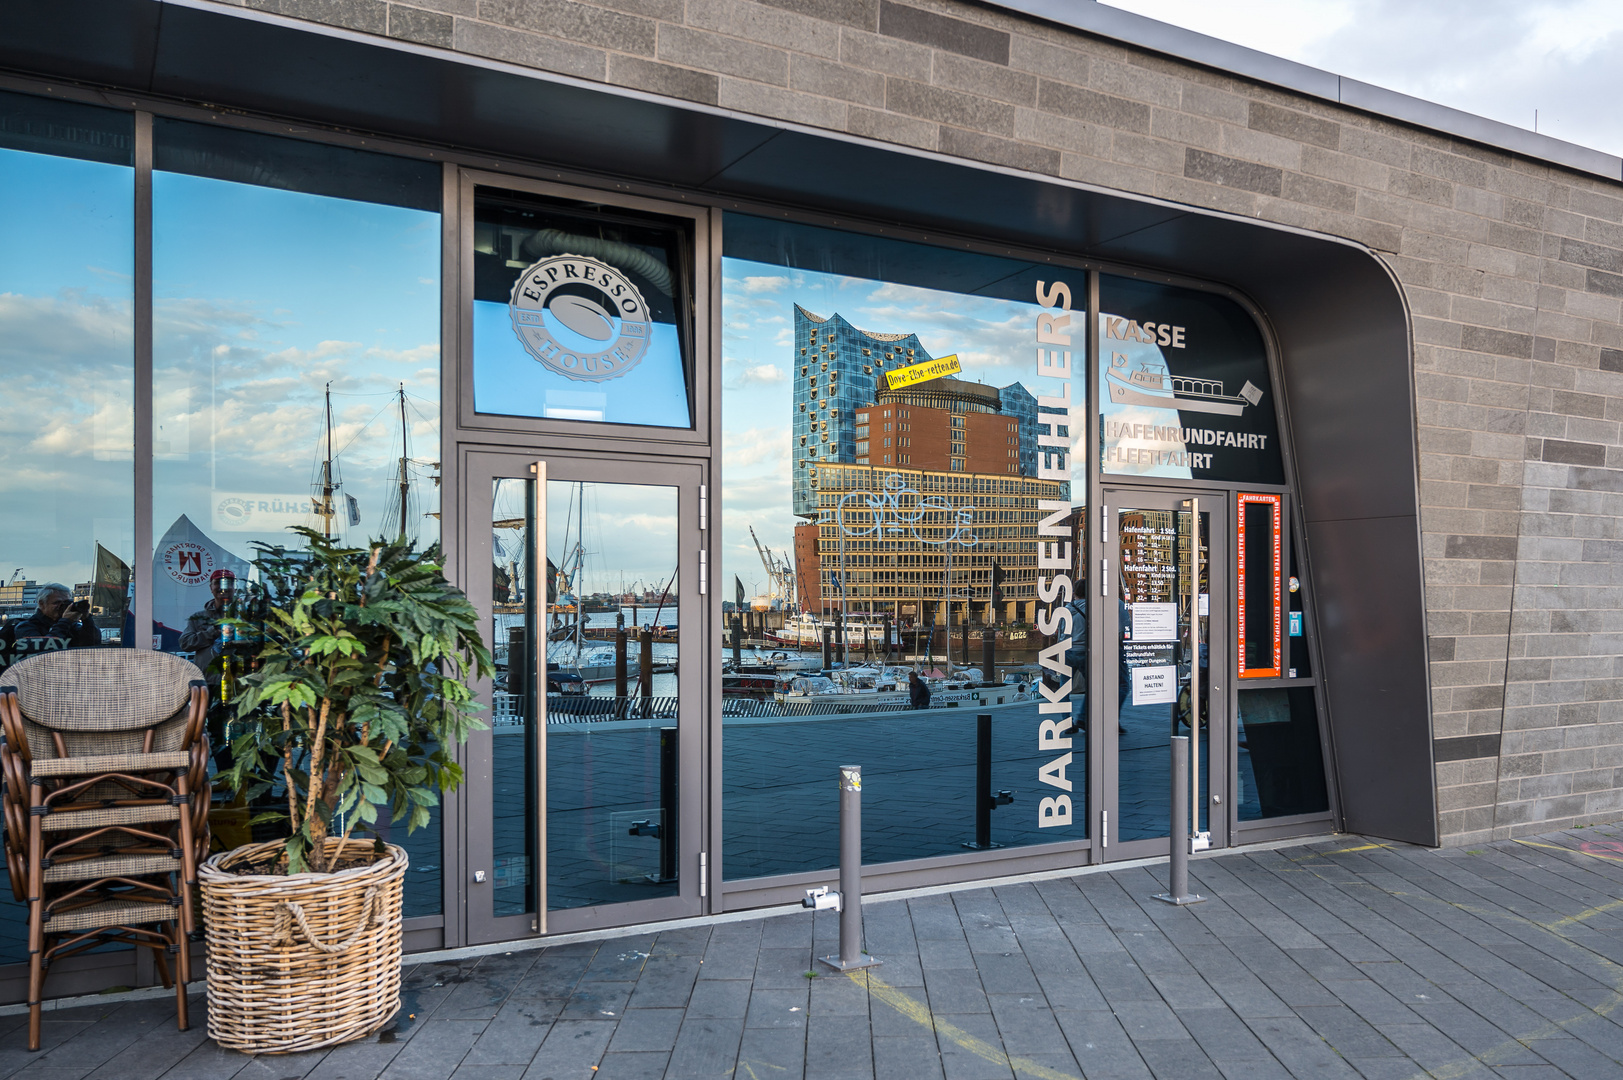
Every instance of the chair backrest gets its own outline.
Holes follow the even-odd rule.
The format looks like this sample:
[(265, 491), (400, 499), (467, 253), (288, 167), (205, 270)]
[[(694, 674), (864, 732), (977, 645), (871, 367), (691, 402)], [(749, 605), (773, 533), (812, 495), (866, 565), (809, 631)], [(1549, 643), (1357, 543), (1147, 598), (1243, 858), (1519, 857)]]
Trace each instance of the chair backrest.
[(3, 676), (4, 683), (16, 686), (18, 707), (25, 718), (37, 726), (65, 733), (95, 734), (143, 730), (175, 717), (189, 702), (191, 683), (204, 677), (192, 662), (164, 652), (111, 648), (69, 650), (33, 656), (13, 666)]

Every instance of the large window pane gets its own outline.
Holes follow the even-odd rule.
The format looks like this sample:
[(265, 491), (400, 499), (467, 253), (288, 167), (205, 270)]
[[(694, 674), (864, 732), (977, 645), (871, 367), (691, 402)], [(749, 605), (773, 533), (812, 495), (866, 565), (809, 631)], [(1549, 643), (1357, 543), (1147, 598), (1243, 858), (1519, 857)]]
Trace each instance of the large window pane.
[[(0, 667), (50, 647), (130, 644), (127, 621), (133, 542), (133, 124), (128, 114), (19, 95), (0, 94), (0, 624)], [(26, 962), (26, 911), (5, 889), (0, 900), (0, 962)], [(65, 585), (75, 605), (56, 615), (49, 584)]]
[[(865, 861), (884, 862), (1086, 837), (1085, 601), (1076, 583), (1084, 518), (1070, 480), (1082, 402), (1081, 343), (1083, 274), (1030, 263), (734, 215), (727, 218), (724, 280), (722, 588), (736, 641), (724, 677), (724, 874), (731, 879), (828, 868), (836, 863), (834, 778), (839, 764), (864, 765)], [(984, 738), (976, 716), (992, 716)]]
[[(222, 640), (215, 620), (235, 599), (252, 592), (251, 542), (294, 543), (289, 526), (304, 525), (361, 546), (373, 537), (407, 535), (427, 546), (439, 537), (439, 174), (436, 166), (178, 122), (156, 124), (153, 194), (154, 272), (154, 641), (157, 647), (189, 655), (208, 672), (216, 697), (226, 697), (248, 659)], [(440, 911), (438, 819), (425, 830), (393, 836), (412, 856), (406, 901), (407, 916)], [(227, 847), (249, 839), (241, 815), (217, 815), (216, 832)], [(221, 760), (228, 699), (214, 716), (216, 754)]]

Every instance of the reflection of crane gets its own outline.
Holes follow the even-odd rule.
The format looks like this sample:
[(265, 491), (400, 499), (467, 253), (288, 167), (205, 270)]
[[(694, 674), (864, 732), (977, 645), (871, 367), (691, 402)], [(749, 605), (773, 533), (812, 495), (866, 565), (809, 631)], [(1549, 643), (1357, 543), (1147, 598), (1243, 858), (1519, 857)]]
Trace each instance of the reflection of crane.
[(775, 606), (786, 607), (791, 603), (795, 594), (795, 573), (787, 556), (783, 557), (781, 562), (772, 554), (771, 550), (762, 546), (751, 525), (749, 531), (771, 583), (770, 598)]

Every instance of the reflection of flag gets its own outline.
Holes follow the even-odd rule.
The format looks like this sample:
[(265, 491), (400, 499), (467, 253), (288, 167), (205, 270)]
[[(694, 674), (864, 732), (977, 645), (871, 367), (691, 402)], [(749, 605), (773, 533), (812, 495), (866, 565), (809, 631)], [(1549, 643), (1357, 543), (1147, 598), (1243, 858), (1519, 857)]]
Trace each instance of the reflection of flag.
[(215, 570), (228, 570), (239, 581), (247, 578), (250, 567), (248, 563), (220, 546), (182, 514), (161, 537), (153, 553), (152, 607), (154, 625), (152, 629), (158, 647), (167, 650), (175, 649), (190, 616), (202, 611), (212, 595), (208, 580)]
[(96, 558), (92, 586), (91, 602), (93, 610), (100, 611), (103, 626), (122, 626), (126, 604), (128, 586), (131, 575), (131, 568), (119, 558), (98, 543), (96, 547)]
[(360, 513), (357, 500), (354, 496), (346, 494), (345, 497), (347, 505), (348, 515), (348, 524), (353, 527), (359, 525), (361, 520)]

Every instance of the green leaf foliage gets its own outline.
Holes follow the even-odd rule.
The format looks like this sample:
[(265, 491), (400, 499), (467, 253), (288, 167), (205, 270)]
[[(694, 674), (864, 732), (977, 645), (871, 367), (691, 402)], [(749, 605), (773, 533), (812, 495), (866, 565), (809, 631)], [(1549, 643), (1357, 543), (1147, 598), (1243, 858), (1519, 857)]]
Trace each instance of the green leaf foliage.
[(287, 823), (290, 872), (325, 871), (322, 840), (335, 831), (369, 833), (379, 820), (404, 821), (409, 832), (426, 825), (442, 790), (454, 790), (464, 774), (445, 753), (483, 725), (467, 683), (492, 674), (491, 657), (480, 635), (478, 611), (444, 575), (436, 546), (420, 552), (406, 541), (377, 542), (367, 548), (346, 547), (301, 527), (302, 547), (256, 544), (255, 566), (271, 607), (262, 624), (238, 626), (263, 636), (259, 670), (241, 679), (231, 765), (215, 781), (250, 799), (277, 798), (285, 805), (261, 815)]

